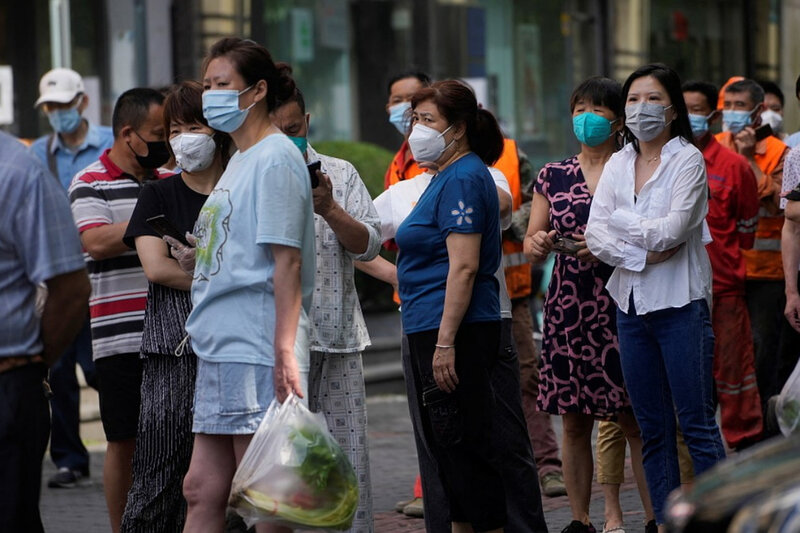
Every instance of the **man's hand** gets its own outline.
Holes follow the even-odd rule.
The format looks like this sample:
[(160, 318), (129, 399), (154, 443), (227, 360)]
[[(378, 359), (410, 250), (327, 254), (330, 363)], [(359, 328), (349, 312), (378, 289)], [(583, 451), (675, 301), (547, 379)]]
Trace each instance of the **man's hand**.
[(188, 274), (193, 276), (195, 267), (196, 249), (196, 237), (192, 234), (186, 231), (185, 237), (191, 246), (186, 246), (179, 241), (167, 235), (163, 236), (164, 241), (170, 246), (171, 255), (177, 260), (182, 270)]
[(753, 159), (755, 152), (756, 140), (755, 129), (749, 126), (748, 126), (733, 137), (736, 148), (738, 153), (749, 159)]
[(648, 251), (646, 257), (646, 264), (657, 264), (665, 261), (669, 259), (680, 249), (683, 244), (681, 244), (673, 248), (663, 251), (658, 252), (656, 251)]
[(547, 232), (541, 230), (531, 235), (527, 236), (523, 244), (525, 256), (532, 262), (540, 262), (544, 260), (551, 251), (554, 245), (553, 239), (557, 233), (555, 229)]
[(449, 393), (454, 392), (459, 381), (455, 369), (455, 347), (443, 348), (436, 347), (433, 357), (433, 375), (438, 387), (443, 391)]
[(319, 181), (319, 185), (315, 188), (312, 189), (312, 194), (314, 206), (314, 212), (324, 218), (329, 214), (331, 210), (335, 209), (337, 205), (332, 195), (332, 185), (329, 177), (320, 170), (316, 171)]
[(794, 329), (800, 332), (800, 295), (796, 292), (792, 294), (787, 294), (784, 314), (787, 320)]

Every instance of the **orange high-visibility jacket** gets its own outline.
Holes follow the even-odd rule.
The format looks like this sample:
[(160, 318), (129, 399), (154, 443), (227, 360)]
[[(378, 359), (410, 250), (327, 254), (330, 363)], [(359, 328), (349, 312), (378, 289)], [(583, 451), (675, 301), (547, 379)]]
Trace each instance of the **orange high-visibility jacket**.
[[(783, 164), (785, 154), (789, 148), (773, 135), (757, 143), (754, 159), (762, 174), (757, 185), (760, 202), (759, 217), (755, 234), (755, 242), (751, 250), (742, 250), (746, 265), (746, 278), (756, 280), (784, 280), (780, 243), (784, 216), (779, 207), (779, 196), (781, 188)], [(735, 152), (737, 150), (731, 132), (720, 132), (716, 137), (719, 142)]]
[[(505, 238), (502, 243), (504, 272), (509, 296), (512, 300), (530, 295), (531, 291), (531, 267), (524, 255), (522, 243)], [(519, 167), (519, 159), (516, 142), (510, 139), (505, 139), (503, 151), (500, 158), (493, 166), (501, 171), (508, 180), (512, 196), (512, 211), (516, 211), (522, 203), (521, 182)]]

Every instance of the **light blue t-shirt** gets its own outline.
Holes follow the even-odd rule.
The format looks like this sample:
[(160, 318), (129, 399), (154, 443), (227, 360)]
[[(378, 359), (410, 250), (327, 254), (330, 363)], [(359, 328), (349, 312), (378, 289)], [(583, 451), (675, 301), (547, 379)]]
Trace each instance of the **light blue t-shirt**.
[[(191, 293), (194, 307), (185, 325), (197, 356), (208, 361), (274, 365), (275, 308), (274, 289), (274, 259), (269, 244), (277, 244), (299, 248), (302, 256), (301, 279), (303, 303), (300, 329), (304, 330), (313, 290), (315, 267), (314, 213), (308, 172), (300, 151), (284, 134), (271, 134), (244, 152), (236, 152), (199, 214), (194, 233), (198, 240), (194, 278)], [(308, 370), (308, 359), (298, 358), (300, 371)], [(299, 331), (299, 337), (307, 332)]]
[(85, 265), (77, 229), (73, 220), (66, 194), (46, 169), (30, 154), (21, 142), (0, 131), (0, 246), (0, 357), (40, 354), (43, 349), (40, 330), (41, 320), (35, 314), (36, 285), (62, 274), (84, 269)]
[(88, 122), (88, 131), (82, 144), (73, 150), (65, 146), (57, 134), (51, 147), (51, 135), (46, 135), (39, 138), (31, 145), (30, 151), (49, 169), (48, 150), (54, 154), (59, 180), (65, 190), (69, 189), (70, 184), (74, 176), (92, 163), (96, 162), (104, 151), (112, 146), (114, 139), (112, 129), (106, 126), (99, 126)]

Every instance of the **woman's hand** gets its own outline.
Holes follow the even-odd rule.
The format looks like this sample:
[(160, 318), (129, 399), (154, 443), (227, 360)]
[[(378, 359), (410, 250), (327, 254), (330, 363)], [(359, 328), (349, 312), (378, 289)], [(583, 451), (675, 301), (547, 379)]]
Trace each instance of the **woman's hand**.
[(283, 403), (290, 393), (294, 392), (294, 394), (300, 398), (304, 397), (301, 384), (297, 362), (293, 351), (281, 357), (277, 352), (275, 355), (273, 382), (274, 380), (275, 395), (279, 402)]
[(449, 393), (453, 393), (459, 382), (455, 368), (455, 346), (444, 348), (437, 347), (434, 352), (433, 359), (433, 375), (438, 387), (443, 391)]
[(544, 261), (553, 248), (554, 244), (553, 239), (557, 233), (555, 229), (548, 232), (541, 230), (532, 234), (528, 234), (525, 239), (523, 245), (524, 255), (532, 262), (539, 262)]
[(164, 241), (170, 246), (171, 254), (178, 262), (182, 270), (188, 274), (193, 276), (195, 267), (196, 237), (192, 234), (186, 231), (185, 237), (191, 246), (186, 246), (174, 238), (167, 235), (163, 236)]
[(591, 252), (588, 248), (585, 237), (585, 235), (581, 234), (575, 233), (570, 235), (571, 238), (576, 241), (580, 241), (579, 243), (580, 249), (575, 253), (576, 258), (583, 262), (588, 263), (595, 263), (600, 262)]
[(648, 251), (646, 257), (646, 264), (657, 264), (665, 261), (669, 259), (680, 249), (683, 244), (681, 244), (670, 249), (658, 252), (656, 251)]

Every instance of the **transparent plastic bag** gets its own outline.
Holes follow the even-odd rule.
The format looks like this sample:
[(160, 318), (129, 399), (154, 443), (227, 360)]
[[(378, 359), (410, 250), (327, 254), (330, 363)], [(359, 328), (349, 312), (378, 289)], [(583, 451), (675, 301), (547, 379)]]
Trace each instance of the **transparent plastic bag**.
[(351, 526), (359, 498), (355, 472), (348, 459), (329, 432), (322, 414), (311, 413), (294, 395), (290, 395), (283, 404), (273, 401), (249, 445), (234, 475), (229, 503), (250, 528), (256, 522), (266, 521), (294, 528), (345, 530)]
[(800, 363), (798, 363), (791, 375), (785, 384), (777, 400), (776, 409), (778, 423), (782, 433), (787, 436), (793, 433), (800, 431)]

